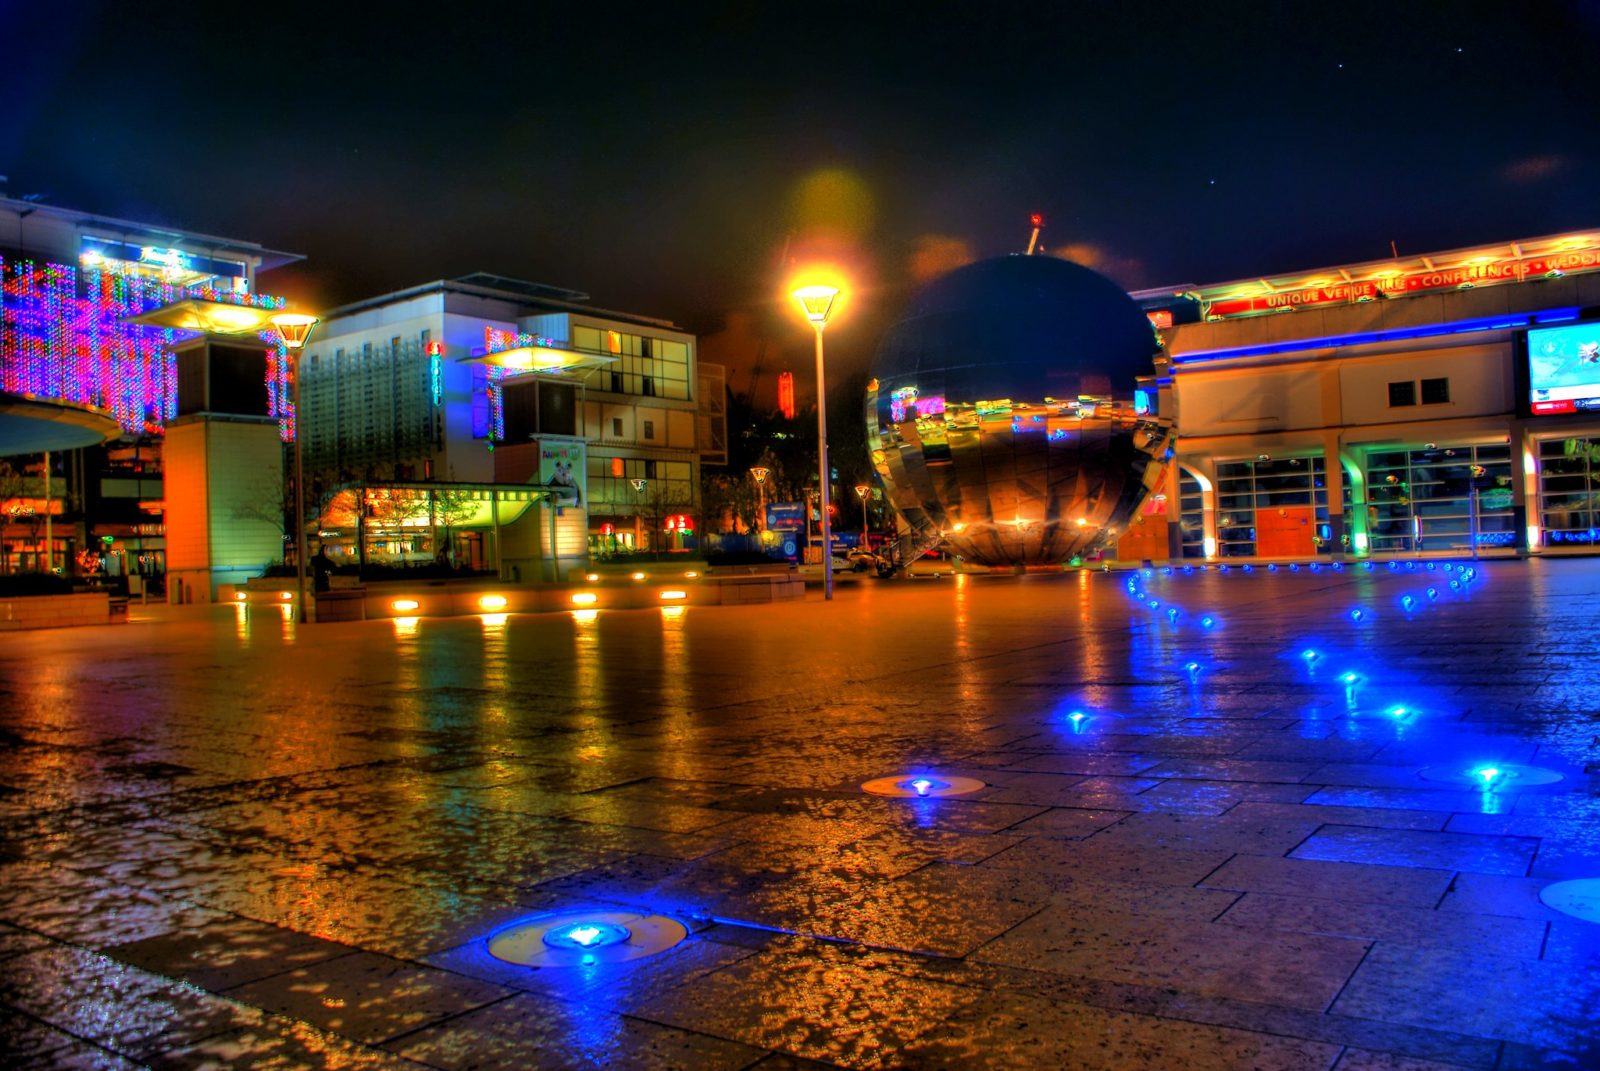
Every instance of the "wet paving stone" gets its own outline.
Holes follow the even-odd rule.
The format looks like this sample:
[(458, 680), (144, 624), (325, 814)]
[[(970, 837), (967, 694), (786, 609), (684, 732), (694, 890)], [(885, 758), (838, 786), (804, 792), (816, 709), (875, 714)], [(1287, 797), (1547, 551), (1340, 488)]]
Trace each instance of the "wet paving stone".
[(248, 1007), (113, 961), (88, 950), (58, 946), (6, 960), (0, 972), (0, 1005), (13, 1008), (75, 1038), (135, 1058), (189, 1039), (199, 1039), (259, 1020), (259, 1013)]
[(1274, 1071), (1325, 1071), (1340, 1052), (1336, 1045), (1207, 1026), (1010, 994), (990, 997), (914, 1041), (900, 1053), (895, 1065), (907, 1068), (1025, 1069), (1046, 1067), (1086, 1069), (1181, 1067), (1204, 1071), (1230, 1071), (1243, 1067)]
[(376, 1043), (507, 997), (512, 991), (442, 970), (427, 968), (368, 953), (353, 953), (230, 989), (227, 994), (236, 1000), (303, 1021), (353, 1040)]
[(1290, 853), (1295, 858), (1365, 863), (1398, 862), (1412, 866), (1509, 875), (1526, 875), (1539, 842), (1537, 838), (1466, 834), (1462, 833), (1385, 829), (1331, 825), (1322, 828)]
[(1213, 924), (1151, 919), (1105, 912), (1086, 919), (1083, 912), (1055, 908), (1044, 910), (977, 951), (979, 960), (1105, 980), (1175, 988), (1196, 994), (1266, 1002), (1314, 1011), (1325, 1010), (1367, 953), (1367, 941), (1310, 935), (1254, 934)]
[(401, 1055), (446, 1071), (477, 1069), (484, 1071), (512, 1071), (532, 1067), (554, 1071), (584, 1071), (595, 1068), (638, 1069), (642, 1071), (738, 1071), (762, 1057), (762, 1049), (610, 1012), (524, 994), (419, 1031), (387, 1045)]
[(353, 948), (247, 919), (225, 916), (217, 921), (113, 947), (106, 951), (113, 959), (215, 992), (354, 952)]
[[(827, 603), (545, 615), (317, 625), (219, 607), (152, 607), (126, 627), (7, 635), (0, 662), (0, 1041), (9, 1067), (730, 1067), (1248, 1067), (1358, 1071), (1509, 1071), (1590, 1065), (1600, 927), (1545, 908), (1538, 893), (1557, 878), (1600, 877), (1600, 711), (1591, 694), (1600, 659), (1590, 620), (1600, 592), (1600, 560), (1481, 563), (1482, 581), (1407, 618), (1393, 611), (1424, 571), (1151, 574), (1138, 581), (1182, 618), (1155, 622), (1114, 572), (860, 584)], [(684, 921), (690, 936), (668, 952), (604, 969), (532, 970), (494, 960), (485, 943), (498, 926), (577, 905), (666, 913)], [(1556, 767), (1561, 783), (1488, 792), (1422, 779), (1422, 767), (1484, 758)], [(905, 769), (975, 777), (987, 786), (970, 797), (905, 801), (864, 795), (861, 782)], [(1335, 681), (1348, 668), (1364, 678), (1353, 695)]]
[(1600, 1040), (1593, 1028), (1600, 1011), (1600, 976), (1592, 970), (1575, 971), (1565, 964), (1484, 957), (1469, 949), (1437, 948), (1415, 949), (1378, 943), (1331, 1010), (1337, 1015), (1386, 1020), (1415, 1026), (1462, 1030), (1488, 1038), (1517, 1042), (1562, 1054), (1575, 1067), (1593, 1066), (1600, 1057)]

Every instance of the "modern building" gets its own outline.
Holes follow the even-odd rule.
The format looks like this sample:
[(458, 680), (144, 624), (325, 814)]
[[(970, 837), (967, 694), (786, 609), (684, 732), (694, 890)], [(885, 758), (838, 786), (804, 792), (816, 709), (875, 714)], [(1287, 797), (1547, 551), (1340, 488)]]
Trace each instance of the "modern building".
[[(347, 553), (406, 559), (430, 556), (478, 564), (497, 563), (525, 578), (553, 555), (560, 575), (617, 552), (692, 550), (698, 528), (700, 439), (695, 338), (665, 320), (593, 308), (584, 293), (478, 273), (375, 297), (329, 311), (308, 345), (300, 390), (307, 480), (318, 500), (344, 511), (322, 526), (325, 540)], [(334, 495), (357, 487), (393, 499), (402, 483), (425, 505), (384, 525), (372, 500), (362, 508), (362, 536), (348, 529), (352, 504)], [(508, 524), (492, 509), (480, 516), (469, 503), (501, 499), (492, 490), (531, 486), (562, 489)], [(452, 509), (450, 495), (465, 517), (440, 538), (440, 510)]]
[[(282, 555), (281, 525), (261, 522), (241, 544), (236, 512), (259, 512), (258, 503), (240, 500), (240, 485), (228, 471), (238, 436), (274, 437), (277, 421), (270, 417), (264, 342), (214, 347), (209, 324), (192, 319), (165, 327), (135, 320), (154, 309), (182, 305), (256, 322), (282, 302), (255, 293), (256, 273), (300, 258), (258, 244), (61, 208), (30, 199), (0, 198), (0, 392), (35, 406), (47, 402), (116, 421), (108, 442), (7, 459), (7, 468), (25, 481), (1, 494), (0, 571), (53, 566), (57, 571), (126, 573), (136, 590), (144, 580), (159, 583), (169, 568), (241, 576)], [(182, 438), (181, 457), (196, 462), (172, 477), (173, 445)], [(178, 547), (172, 544), (174, 527), (182, 530)]]
[(1575, 233), (1202, 286), (1164, 288), (1135, 294), (1163, 335), (1172, 370), (1161, 399), (1164, 414), (1176, 416), (1180, 435), (1164, 488), (1125, 537), (1119, 558), (1287, 559), (1339, 554), (1558, 554), (1600, 546), (1600, 231)]

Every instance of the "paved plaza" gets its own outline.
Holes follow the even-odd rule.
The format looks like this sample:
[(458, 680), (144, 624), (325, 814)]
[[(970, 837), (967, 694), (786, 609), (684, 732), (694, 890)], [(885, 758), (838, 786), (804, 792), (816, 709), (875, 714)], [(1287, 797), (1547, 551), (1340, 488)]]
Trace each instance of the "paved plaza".
[[(1406, 567), (1095, 573), (865, 582), (789, 604), (296, 625), (276, 608), (135, 608), (126, 626), (1, 635), (0, 1047), (8, 1067), (691, 1068), (1140, 1068), (1413, 1071), (1600, 1067), (1600, 925), (1545, 906), (1547, 885), (1599, 876), (1600, 560), (1583, 560)], [(622, 962), (599, 953), (528, 968), (491, 955), (487, 939), (531, 920), (576, 914), (676, 919), (688, 936), (659, 952)], [(866, 780), (934, 784), (984, 783), (968, 795), (905, 799), (863, 793)]]

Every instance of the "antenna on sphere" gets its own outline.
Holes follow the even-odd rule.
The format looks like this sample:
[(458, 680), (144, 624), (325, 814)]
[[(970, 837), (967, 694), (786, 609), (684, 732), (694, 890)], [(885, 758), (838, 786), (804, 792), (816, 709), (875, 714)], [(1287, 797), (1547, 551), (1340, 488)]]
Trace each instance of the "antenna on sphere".
[(1030, 216), (1030, 222), (1032, 227), (1032, 231), (1028, 244), (1026, 255), (1033, 255), (1036, 248), (1040, 232), (1044, 223), (1042, 215), (1038, 213), (1035, 213)]

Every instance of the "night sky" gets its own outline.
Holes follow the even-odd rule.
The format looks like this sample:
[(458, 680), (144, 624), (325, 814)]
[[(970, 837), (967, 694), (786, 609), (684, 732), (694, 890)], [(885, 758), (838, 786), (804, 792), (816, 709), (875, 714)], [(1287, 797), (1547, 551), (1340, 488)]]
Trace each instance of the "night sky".
[(584, 290), (598, 306), (658, 315), (710, 336), (702, 353), (747, 368), (764, 346), (766, 371), (807, 368), (809, 332), (776, 298), (790, 263), (820, 256), (849, 266), (858, 289), (850, 315), (830, 329), (830, 361), (859, 368), (918, 278), (974, 257), (1022, 251), (1030, 212), (1045, 214), (1044, 246), (1102, 270), (1129, 288), (1220, 281), (1387, 256), (1392, 240), (1404, 255), (1600, 226), (1600, 3), (1054, 4), (665, 4), (639, 16), (616, 4), (441, 5), (371, 20), (336, 4), (231, 6), (226, 14), (149, 14), (141, 3), (0, 3), (0, 167), (9, 197), (42, 192), (52, 204), (234, 237), (308, 255), (305, 266), (265, 275), (262, 287), (322, 307), (477, 269)]

